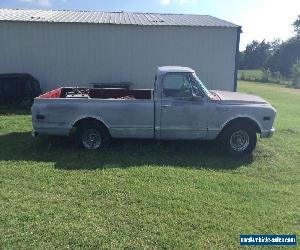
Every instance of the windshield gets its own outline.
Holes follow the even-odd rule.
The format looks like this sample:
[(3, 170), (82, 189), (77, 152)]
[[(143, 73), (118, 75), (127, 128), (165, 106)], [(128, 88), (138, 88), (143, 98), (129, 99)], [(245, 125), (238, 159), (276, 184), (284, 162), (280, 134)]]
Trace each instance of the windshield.
[(211, 96), (211, 93), (209, 91), (198, 77), (195, 73), (192, 73), (192, 89), (194, 94), (198, 96), (202, 96), (205, 95), (207, 96)]

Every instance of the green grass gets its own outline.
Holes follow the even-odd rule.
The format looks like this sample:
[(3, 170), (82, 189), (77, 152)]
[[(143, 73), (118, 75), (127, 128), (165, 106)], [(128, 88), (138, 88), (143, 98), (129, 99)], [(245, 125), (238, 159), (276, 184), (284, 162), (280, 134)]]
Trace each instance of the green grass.
[(263, 71), (261, 70), (238, 70), (238, 79), (240, 79), (243, 73), (245, 77), (246, 78), (257, 79), (261, 79), (263, 76)]
[(30, 135), (31, 125), (31, 117), (27, 111), (0, 110), (0, 248), (26, 248), (63, 249), (72, 248), (159, 248), (230, 249), (239, 248), (239, 234), (300, 234), (300, 228), (300, 170), (300, 91), (272, 85), (239, 82), (239, 91), (257, 94), (268, 100), (279, 111), (275, 125), (277, 131), (272, 139), (259, 139), (258, 144), (253, 156), (240, 159), (234, 159), (220, 153), (213, 143), (193, 142), (116, 141), (106, 152), (89, 152), (77, 149), (71, 140), (44, 137), (33, 140)]
[(237, 77), (239, 80), (255, 82), (260, 82), (264, 83), (266, 82), (289, 86), (293, 87), (291, 79), (287, 77), (285, 77), (279, 74), (269, 72), (269, 74), (265, 75), (264, 74), (263, 70), (257, 69), (259, 70), (238, 70), (238, 74)]

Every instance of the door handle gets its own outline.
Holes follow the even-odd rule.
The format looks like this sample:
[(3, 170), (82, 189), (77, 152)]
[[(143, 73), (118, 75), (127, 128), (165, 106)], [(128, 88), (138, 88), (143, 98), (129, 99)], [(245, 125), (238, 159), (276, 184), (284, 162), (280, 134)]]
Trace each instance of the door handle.
[(162, 107), (171, 107), (173, 105), (169, 104), (166, 104), (162, 105)]

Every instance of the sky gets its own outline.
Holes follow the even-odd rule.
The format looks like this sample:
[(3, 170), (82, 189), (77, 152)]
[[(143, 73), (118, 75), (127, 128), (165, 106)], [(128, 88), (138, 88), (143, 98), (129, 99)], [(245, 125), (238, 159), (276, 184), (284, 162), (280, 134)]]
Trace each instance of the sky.
[(271, 41), (277, 38), (285, 40), (294, 35), (292, 24), (300, 13), (300, 0), (0, 0), (0, 8), (40, 9), (60, 9), (83, 10), (116, 11), (141, 12), (170, 13), (199, 14), (211, 15), (234, 23), (242, 26), (240, 50), (242, 50), (253, 40), (263, 41), (261, 40)]

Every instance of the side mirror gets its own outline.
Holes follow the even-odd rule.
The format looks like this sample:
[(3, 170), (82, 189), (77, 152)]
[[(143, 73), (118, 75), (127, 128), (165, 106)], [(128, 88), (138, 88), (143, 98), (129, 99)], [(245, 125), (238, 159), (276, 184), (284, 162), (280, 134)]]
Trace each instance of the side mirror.
[(203, 100), (203, 97), (202, 96), (198, 96), (193, 93), (192, 96), (192, 100), (195, 101), (199, 101)]

